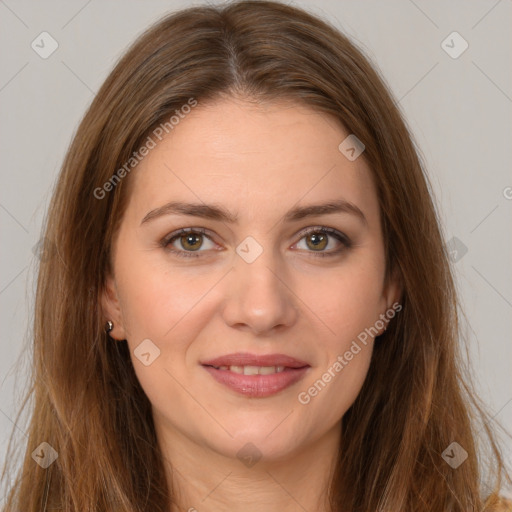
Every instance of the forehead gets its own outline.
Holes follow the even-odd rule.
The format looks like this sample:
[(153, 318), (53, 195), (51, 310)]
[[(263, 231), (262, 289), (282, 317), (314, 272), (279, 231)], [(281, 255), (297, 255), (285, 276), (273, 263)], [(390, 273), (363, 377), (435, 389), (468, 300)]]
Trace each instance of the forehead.
[(233, 99), (224, 99), (215, 102), (199, 104), (189, 113), (183, 116), (170, 132), (158, 143), (132, 172), (129, 208), (138, 212), (159, 206), (171, 200), (177, 200), (223, 204), (243, 219), (244, 212), (252, 219), (263, 211), (282, 215), (283, 211), (300, 202), (305, 204), (319, 200), (333, 200), (342, 198), (358, 205), (369, 218), (378, 214), (378, 205), (371, 172), (363, 157), (350, 161), (339, 149), (340, 143), (350, 135), (337, 119), (306, 106), (290, 101), (259, 103)]

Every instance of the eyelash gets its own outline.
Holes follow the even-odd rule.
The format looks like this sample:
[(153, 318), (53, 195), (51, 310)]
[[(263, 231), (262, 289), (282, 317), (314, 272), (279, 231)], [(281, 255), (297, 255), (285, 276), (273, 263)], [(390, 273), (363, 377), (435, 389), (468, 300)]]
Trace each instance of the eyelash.
[[(335, 238), (342, 243), (342, 248), (333, 251), (323, 252), (307, 251), (318, 257), (327, 257), (336, 256), (352, 246), (352, 243), (348, 237), (335, 229), (323, 226), (316, 226), (318, 227), (307, 228), (299, 233), (300, 237), (299, 241), (310, 234), (317, 233), (321, 233), (329, 235)], [(211, 240), (207, 230), (203, 228), (183, 228), (175, 232), (172, 233), (161, 240), (160, 245), (167, 250), (179, 257), (190, 258), (190, 257), (195, 258), (201, 257), (200, 253), (205, 251), (187, 251), (171, 249), (169, 246), (174, 240), (185, 234), (193, 233), (194, 234), (202, 234)]]

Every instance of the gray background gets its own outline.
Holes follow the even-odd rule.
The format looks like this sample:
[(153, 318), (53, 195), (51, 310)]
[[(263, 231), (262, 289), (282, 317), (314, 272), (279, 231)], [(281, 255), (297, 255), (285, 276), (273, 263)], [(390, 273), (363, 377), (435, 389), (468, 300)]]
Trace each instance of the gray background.
[[(510, 212), (512, 208), (511, 143), (512, 82), (510, 77), (512, 0), (445, 1), (395, 0), (389, 1), (323, 0), (294, 3), (332, 21), (362, 48), (382, 74), (396, 96), (418, 145), (434, 187), (447, 244), (459, 250), (453, 264), (466, 317), (476, 384), (492, 415), (512, 431), (512, 351), (510, 342), (512, 301)], [(0, 75), (1, 157), (0, 221), (2, 241), (0, 273), (1, 356), (0, 361), (0, 465), (4, 460), (7, 443), (26, 384), (31, 352), (21, 352), (30, 343), (29, 332), (33, 314), (37, 245), (41, 224), (65, 151), (83, 113), (118, 57), (132, 40), (160, 16), (178, 8), (198, 4), (187, 1), (28, 1), (0, 0), (0, 42), (2, 50)], [(46, 59), (41, 58), (30, 45), (45, 30), (58, 42), (58, 49)], [(458, 58), (452, 58), (440, 44), (455, 30), (470, 44)], [(25, 441), (23, 420), (16, 425), (17, 439)], [(461, 48), (460, 43), (447, 39), (453, 51)], [(511, 458), (511, 440), (506, 440), (507, 457)]]

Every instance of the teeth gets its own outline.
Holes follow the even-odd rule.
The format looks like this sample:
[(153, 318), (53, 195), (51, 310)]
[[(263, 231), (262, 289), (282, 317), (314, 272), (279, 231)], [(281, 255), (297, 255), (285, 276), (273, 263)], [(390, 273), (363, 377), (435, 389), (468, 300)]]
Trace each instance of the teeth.
[(259, 368), (256, 366), (244, 366), (243, 369), (243, 374), (246, 375), (257, 375), (259, 372)]
[(233, 372), (238, 374), (251, 375), (266, 375), (283, 372), (285, 367), (283, 366), (265, 366), (261, 367), (255, 366), (234, 366), (236, 365), (229, 366), (225, 366), (216, 367), (214, 368), (221, 370), (229, 370)]
[(258, 373), (262, 375), (267, 375), (272, 374), (276, 372), (276, 367), (260, 367)]

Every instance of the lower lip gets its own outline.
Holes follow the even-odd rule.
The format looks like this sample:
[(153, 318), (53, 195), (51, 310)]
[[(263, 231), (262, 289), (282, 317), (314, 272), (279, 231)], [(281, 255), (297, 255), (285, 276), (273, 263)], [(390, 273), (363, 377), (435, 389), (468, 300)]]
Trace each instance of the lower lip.
[(236, 373), (229, 370), (219, 370), (210, 366), (202, 365), (216, 381), (243, 395), (250, 397), (261, 398), (271, 396), (287, 388), (302, 379), (309, 368), (309, 366), (297, 369), (293, 368), (286, 368), (281, 372), (268, 375), (245, 375)]

